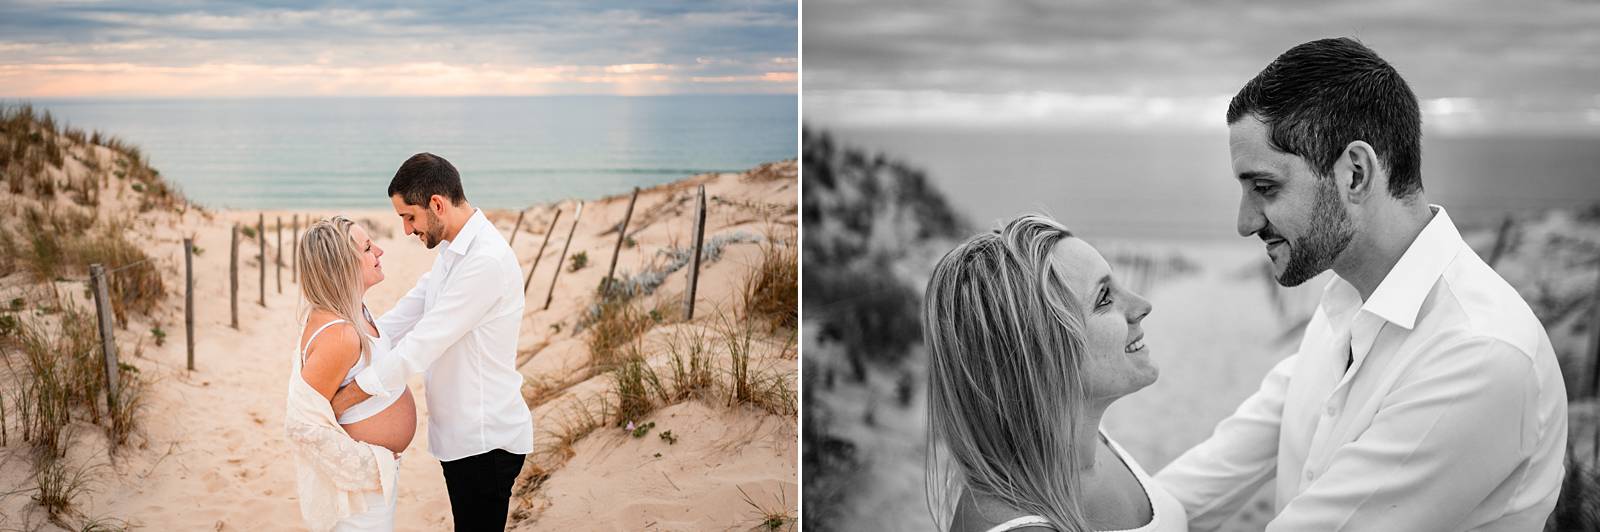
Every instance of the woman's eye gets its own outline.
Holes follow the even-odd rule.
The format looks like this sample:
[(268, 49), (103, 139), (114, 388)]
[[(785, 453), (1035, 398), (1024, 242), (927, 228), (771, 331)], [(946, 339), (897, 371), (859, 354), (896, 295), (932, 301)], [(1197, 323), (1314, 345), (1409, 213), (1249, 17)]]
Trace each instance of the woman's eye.
[(1095, 305), (1096, 309), (1102, 308), (1112, 303), (1109, 289), (1103, 289)]

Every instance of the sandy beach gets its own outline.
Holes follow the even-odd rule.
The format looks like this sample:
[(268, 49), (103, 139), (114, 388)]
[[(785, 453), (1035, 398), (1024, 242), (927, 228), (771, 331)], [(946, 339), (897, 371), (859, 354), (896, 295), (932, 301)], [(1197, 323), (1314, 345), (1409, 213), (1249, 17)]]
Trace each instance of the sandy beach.
[[(299, 295), (290, 270), (293, 215), (326, 216), (334, 212), (207, 212), (193, 207), (132, 214), (124, 232), (154, 259), (167, 293), (148, 314), (134, 315), (116, 332), (121, 359), (145, 382), (134, 432), (114, 453), (103, 428), (79, 419), (70, 423), (65, 463), (85, 472), (64, 522), (74, 528), (93, 522), (159, 530), (303, 530), (297, 505), (292, 454), (282, 435), (285, 392), (299, 319)], [(564, 262), (559, 257), (574, 218), (575, 201), (529, 207), (513, 245), (527, 273), (547, 232), (554, 232), (530, 283), (517, 360), (526, 378), (523, 394), (534, 414), (536, 447), (514, 489), (510, 527), (517, 530), (613, 529), (626, 530), (746, 529), (763, 523), (763, 507), (792, 517), (798, 504), (796, 415), (725, 398), (718, 388), (682, 402), (655, 401), (638, 420), (614, 420), (613, 367), (592, 361), (580, 317), (588, 312), (609, 263), (629, 197), (625, 194), (586, 203)], [(665, 252), (691, 246), (695, 187), (704, 184), (708, 199), (706, 240), (721, 252), (701, 267), (693, 320), (674, 314), (655, 316), (632, 346), (647, 365), (666, 367), (670, 336), (697, 333), (715, 341), (724, 325), (748, 322), (740, 297), (766, 246), (795, 246), (797, 179), (793, 161), (737, 173), (704, 175), (640, 191), (617, 264), (619, 279), (670, 263)], [(447, 529), (451, 520), (440, 464), (426, 451), (426, 390), (419, 375), (410, 382), (419, 404), (419, 432), (402, 460), (397, 521), (399, 531)], [(376, 315), (391, 306), (431, 265), (435, 253), (402, 233), (392, 211), (343, 212), (369, 227), (382, 249), (386, 280), (369, 291), (366, 302)], [(0, 450), (0, 528), (56, 528), (35, 501), (30, 448), (17, 437), (14, 411), (8, 444)], [(751, 332), (748, 371), (798, 389), (793, 328)], [(72, 161), (46, 174), (62, 182), (88, 178), (102, 185), (97, 208), (106, 213), (135, 212), (127, 203), (140, 195), (103, 163), (95, 170)], [(239, 329), (230, 328), (228, 263), (231, 224), (255, 225), (259, 214), (265, 216), (268, 269), (262, 306), (257, 239), (242, 237), (239, 249)], [(195, 371), (185, 370), (182, 239), (194, 238)], [(42, 299), (51, 286), (34, 283), (20, 270), (0, 279), (4, 299), (25, 298), (23, 314), (49, 319)], [(653, 293), (636, 295), (628, 305), (680, 309), (687, 267), (662, 274)], [(489, 217), (508, 238), (518, 217), (515, 211), (487, 211)], [(707, 340), (719, 383), (729, 364), (727, 350)], [(572, 432), (572, 416), (587, 407), (597, 424), (581, 434)], [(82, 282), (56, 281), (55, 291), (81, 303)], [(103, 146), (69, 147), (107, 162), (119, 156)], [(653, 430), (638, 438), (617, 424), (654, 422)], [(562, 268), (548, 310), (544, 303), (557, 267)], [(281, 259), (274, 224), (284, 223)], [(587, 256), (587, 265), (571, 271), (578, 254)], [(21, 376), (9, 371), (0, 382), (14, 382)], [(274, 260), (283, 262), (280, 284)]]

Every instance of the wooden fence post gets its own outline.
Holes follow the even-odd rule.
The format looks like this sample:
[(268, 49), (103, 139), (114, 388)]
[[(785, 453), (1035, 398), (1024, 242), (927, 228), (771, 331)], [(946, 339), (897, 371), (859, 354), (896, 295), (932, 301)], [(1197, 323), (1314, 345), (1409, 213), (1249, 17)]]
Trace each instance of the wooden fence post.
[(543, 310), (548, 310), (553, 298), (553, 294), (559, 274), (565, 261), (566, 255), (569, 249), (572, 238), (575, 233), (576, 227), (581, 220), (584, 203), (580, 202), (577, 209), (569, 234), (564, 244), (562, 253), (557, 263), (547, 295), (546, 303), (544, 303)]
[(531, 280), (537, 267), (542, 259), (542, 254), (546, 248), (551, 234), (553, 233), (560, 218), (561, 212), (558, 208), (546, 231), (540, 247), (535, 257), (535, 261), (526, 276), (524, 287), (525, 294), (531, 284)]
[(298, 283), (298, 245), (299, 223), (299, 214), (294, 214), (292, 221), (292, 246), (291, 255), (292, 259), (291, 268), (291, 283)]
[(265, 249), (264, 214), (258, 212), (258, 218), (257, 235), (259, 247), (259, 297), (258, 304), (265, 308)]
[(1497, 233), (1497, 237), (1489, 257), (1487, 261), (1487, 265), (1493, 268), (1504, 253), (1509, 247), (1512, 236), (1511, 230), (1514, 224), (1512, 216), (1508, 214), (1504, 219)]
[(706, 202), (704, 185), (700, 185), (698, 189), (698, 198), (695, 219), (693, 245), (691, 256), (690, 270), (688, 274), (688, 287), (686, 300), (685, 321), (693, 320), (698, 277), (702, 252), (706, 215)]
[(282, 242), (282, 220), (280, 215), (276, 219), (276, 248), (274, 258), (277, 293), (282, 294), (282, 283), (281, 274), (283, 265), (281, 260)]
[(238, 274), (238, 253), (240, 228), (238, 224), (233, 224), (232, 231), (230, 258), (230, 293), (231, 327), (235, 329), (239, 329), (238, 313), (238, 289), (239, 285)]
[(185, 238), (184, 244), (186, 273), (185, 296), (185, 325), (186, 335), (187, 369), (193, 372), (194, 366), (195, 337), (194, 332), (194, 286), (192, 257), (193, 259), (193, 238)]
[(614, 280), (614, 273), (619, 257), (621, 249), (626, 238), (627, 230), (639, 191), (639, 187), (633, 187), (632, 196), (619, 230), (617, 241), (614, 247), (613, 257), (610, 263), (607, 274), (603, 281), (603, 285), (608, 293)]
[[(1592, 355), (1591, 362), (1592, 375), (1591, 382), (1591, 397), (1600, 397), (1600, 277), (1597, 277), (1597, 284), (1592, 294), (1591, 309), (1591, 317), (1589, 351)], [(1600, 457), (1600, 441), (1597, 441), (1596, 454)], [(1597, 438), (1600, 438), (1600, 430), (1597, 430)]]
[(115, 415), (118, 392), (118, 374), (117, 357), (113, 335), (112, 312), (111, 313), (105, 270), (101, 264), (90, 264), (91, 280), (94, 285), (94, 294), (107, 380), (107, 403), (109, 415)]
[(518, 218), (511, 234), (508, 245), (514, 244), (517, 235), (520, 231), (520, 226), (522, 225), (526, 209), (519, 211)]

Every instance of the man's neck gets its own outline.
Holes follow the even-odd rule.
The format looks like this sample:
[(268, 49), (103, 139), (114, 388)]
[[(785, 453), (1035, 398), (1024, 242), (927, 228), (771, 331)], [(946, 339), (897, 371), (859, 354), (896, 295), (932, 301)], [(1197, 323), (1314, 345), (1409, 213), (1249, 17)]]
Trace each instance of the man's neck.
[(448, 215), (445, 220), (447, 231), (443, 240), (454, 242), (472, 216), (476, 213), (476, 209), (471, 206), (470, 203), (464, 202), (459, 206), (456, 206), (453, 212)]
[(1371, 296), (1434, 216), (1433, 212), (1426, 201), (1420, 194), (1407, 203), (1397, 203), (1384, 207), (1392, 210), (1369, 221), (1361, 232), (1357, 234), (1334, 267), (1334, 271), (1357, 290), (1364, 303)]

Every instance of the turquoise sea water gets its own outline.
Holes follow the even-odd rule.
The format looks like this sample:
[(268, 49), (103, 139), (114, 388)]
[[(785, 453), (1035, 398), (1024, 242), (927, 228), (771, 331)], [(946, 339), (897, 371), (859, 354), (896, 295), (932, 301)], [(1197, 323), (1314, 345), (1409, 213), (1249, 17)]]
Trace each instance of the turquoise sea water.
[(446, 157), (460, 170), (469, 200), (479, 207), (512, 208), (567, 198), (595, 198), (710, 171), (735, 171), (797, 156), (798, 114), (795, 95), (689, 95), (636, 97), (594, 96), (157, 100), (35, 100), (31, 103), (73, 126), (113, 134), (142, 148), (154, 167), (196, 201), (212, 208), (389, 208), (385, 190), (396, 168), (413, 153), (427, 151)]

